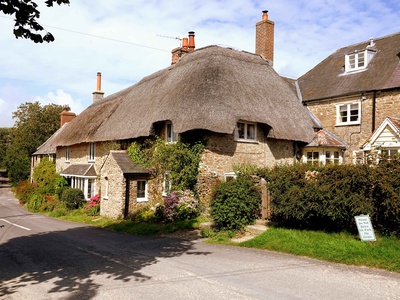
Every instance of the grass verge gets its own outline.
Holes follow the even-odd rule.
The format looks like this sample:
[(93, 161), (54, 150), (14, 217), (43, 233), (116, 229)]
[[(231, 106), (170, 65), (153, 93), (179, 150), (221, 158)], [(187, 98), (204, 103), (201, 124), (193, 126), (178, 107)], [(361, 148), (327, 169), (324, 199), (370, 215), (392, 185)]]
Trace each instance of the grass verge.
[(64, 220), (97, 226), (97, 227), (109, 229), (116, 231), (139, 235), (156, 235), (166, 233), (170, 233), (182, 230), (187, 230), (198, 229), (201, 222), (204, 222), (203, 218), (199, 217), (194, 219), (181, 221), (172, 223), (153, 223), (137, 222), (127, 219), (119, 219), (117, 220), (99, 216), (90, 216), (85, 214), (80, 210), (76, 210), (62, 216), (57, 216), (57, 218)]
[[(299, 230), (271, 227), (264, 233), (250, 240), (243, 242), (234, 244), (243, 247), (263, 249), (303, 256), (336, 263), (341, 263), (349, 265), (364, 266), (383, 269), (396, 272), (400, 272), (400, 240), (396, 238), (378, 237), (376, 242), (363, 242), (356, 236), (345, 233), (331, 233), (303, 230)], [(217, 235), (209, 239), (209, 243), (216, 243), (233, 244), (227, 235), (222, 235)]]

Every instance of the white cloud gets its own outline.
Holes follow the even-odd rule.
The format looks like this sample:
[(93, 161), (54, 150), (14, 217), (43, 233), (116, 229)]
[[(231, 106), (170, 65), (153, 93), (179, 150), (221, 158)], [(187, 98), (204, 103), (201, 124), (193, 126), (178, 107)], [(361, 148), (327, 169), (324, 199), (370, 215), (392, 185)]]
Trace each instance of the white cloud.
[(108, 95), (136, 83), (145, 76), (169, 66), (171, 58), (171, 50), (180, 45), (178, 40), (158, 36), (185, 37), (188, 31), (196, 31), (196, 48), (213, 44), (230, 46), (235, 48), (253, 52), (255, 40), (255, 23), (261, 19), (263, 9), (269, 10), (269, 18), (275, 22), (275, 55), (274, 66), (278, 73), (293, 77), (299, 77), (337, 49), (352, 44), (394, 33), (400, 26), (398, 15), (400, 5), (399, 1), (378, 0), (371, 2), (352, 0), (339, 2), (335, 0), (287, 0), (275, 1), (247, 0), (185, 0), (157, 1), (153, 0), (123, 1), (98, 0), (94, 5), (91, 0), (72, 1), (70, 6), (41, 7), (40, 23), (56, 37), (55, 43), (35, 44), (31, 41), (16, 39), (12, 36), (13, 18), (0, 18), (0, 48), (4, 59), (0, 60), (0, 96), (7, 104), (0, 113), (12, 124), (11, 114), (19, 104), (39, 98), (43, 100), (70, 101), (71, 108), (77, 113), (92, 103), (92, 93), (96, 87), (96, 72), (101, 71), (103, 80), (102, 90)]
[(74, 113), (80, 113), (83, 109), (87, 108), (81, 103), (83, 102), (79, 99), (73, 99), (73, 97), (69, 94), (60, 89), (59, 89), (55, 92), (49, 92), (45, 95), (43, 96), (39, 96), (35, 97), (34, 101), (37, 101), (41, 103), (41, 105), (55, 104), (60, 105), (68, 105)]

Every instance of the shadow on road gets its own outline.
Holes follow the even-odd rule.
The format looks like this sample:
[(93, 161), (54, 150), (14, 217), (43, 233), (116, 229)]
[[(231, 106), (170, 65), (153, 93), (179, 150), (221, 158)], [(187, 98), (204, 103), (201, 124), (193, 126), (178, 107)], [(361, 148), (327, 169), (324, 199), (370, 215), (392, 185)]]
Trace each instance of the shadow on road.
[[(63, 231), (50, 232), (11, 239), (0, 245), (0, 298), (14, 294), (17, 295), (20, 288), (45, 289), (42, 294), (51, 293), (64, 293), (68, 295), (66, 299), (90, 299), (96, 296), (99, 288), (106, 282), (113, 281), (113, 285), (131, 282), (135, 283), (146, 282), (152, 278), (142, 271), (146, 267), (157, 263), (160, 259), (179, 256), (185, 253), (195, 255), (206, 255), (210, 253), (189, 251), (193, 248), (193, 242), (185, 240), (168, 238), (142, 237), (119, 233), (92, 227), (80, 227)], [(0, 239), (5, 228), (0, 228)], [(37, 287), (42, 283), (46, 283), (47, 290), (43, 286)]]

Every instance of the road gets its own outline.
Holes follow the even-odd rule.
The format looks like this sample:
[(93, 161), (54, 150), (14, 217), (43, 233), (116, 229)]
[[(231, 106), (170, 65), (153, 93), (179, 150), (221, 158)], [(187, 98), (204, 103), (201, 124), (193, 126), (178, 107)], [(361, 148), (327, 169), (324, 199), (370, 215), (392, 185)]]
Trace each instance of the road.
[(396, 299), (400, 299), (400, 274), (373, 269), (347, 266), (327, 263), (311, 259), (266, 251), (234, 247), (204, 244), (201, 240), (187, 240), (172, 238), (135, 236), (59, 220), (28, 212), (20, 206), (8, 188), (0, 188), (0, 227), (0, 265), (0, 299), (195, 299)]

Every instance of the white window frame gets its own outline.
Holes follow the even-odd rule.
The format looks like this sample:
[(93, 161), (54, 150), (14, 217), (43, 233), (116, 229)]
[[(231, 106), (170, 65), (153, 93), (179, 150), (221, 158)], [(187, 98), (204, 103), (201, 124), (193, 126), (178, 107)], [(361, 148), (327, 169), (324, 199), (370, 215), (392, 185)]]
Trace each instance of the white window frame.
[[(84, 196), (86, 200), (90, 200), (91, 197), (95, 195), (96, 187), (96, 177), (91, 177), (75, 176), (71, 176), (71, 187), (73, 188), (77, 188), (82, 190), (84, 194)], [(90, 191), (89, 193), (89, 189), (90, 187)]]
[[(321, 153), (318, 151), (310, 150), (306, 152), (306, 158), (307, 164), (311, 164), (313, 166), (318, 166), (322, 163), (321, 158)], [(318, 155), (315, 155), (316, 154)]]
[(226, 172), (228, 173), (224, 173), (224, 178), (225, 182), (232, 180), (234, 180), (238, 177), (237, 176), (235, 172)]
[[(144, 202), (148, 201), (148, 185), (147, 180), (137, 180), (136, 183), (136, 201), (139, 202)], [(142, 183), (144, 182), (144, 195), (145, 193), (144, 197), (138, 197), (139, 191), (139, 182)]]
[(95, 143), (89, 143), (88, 150), (88, 162), (94, 162), (95, 160), (95, 156), (96, 150)]
[[(347, 125), (357, 125), (361, 123), (361, 103), (362, 102), (358, 101), (356, 102), (352, 102), (340, 104), (336, 105), (336, 126)], [(357, 120), (352, 121), (350, 120), (352, 116), (351, 114), (354, 109), (352, 108), (357, 105)], [(346, 116), (342, 116), (341, 112), (343, 111), (346, 112)], [(347, 118), (344, 121), (343, 118)]]
[(175, 143), (178, 141), (179, 135), (173, 131), (173, 126), (172, 122), (167, 121), (165, 127), (165, 140), (169, 143)]
[(345, 72), (348, 73), (354, 72), (362, 70), (365, 70), (376, 52), (376, 51), (370, 49), (366, 49), (361, 51), (357, 51), (350, 53), (345, 56)]
[[(236, 123), (235, 134), (235, 139), (236, 141), (253, 142), (257, 142), (257, 123), (256, 123), (240, 121)], [(249, 129), (253, 127), (253, 136), (251, 135)], [(243, 128), (242, 131), (239, 127)]]
[(68, 146), (66, 146), (65, 151), (65, 162), (70, 162), (70, 154), (71, 150), (70, 152), (70, 147)]

